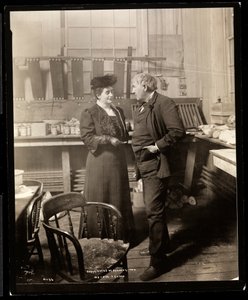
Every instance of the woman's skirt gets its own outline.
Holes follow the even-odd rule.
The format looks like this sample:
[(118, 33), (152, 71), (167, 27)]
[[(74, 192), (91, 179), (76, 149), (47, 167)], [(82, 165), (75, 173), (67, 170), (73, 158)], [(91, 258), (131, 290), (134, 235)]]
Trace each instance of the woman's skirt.
[(115, 147), (111, 145), (101, 145), (99, 149), (93, 154), (89, 152), (86, 163), (86, 175), (84, 192), (87, 201), (108, 203), (113, 205), (120, 210), (123, 218), (123, 222), (125, 227), (125, 231), (132, 235), (134, 232), (134, 221), (132, 209), (132, 205), (130, 195), (130, 190), (128, 176), (127, 164), (124, 150), (122, 145)]

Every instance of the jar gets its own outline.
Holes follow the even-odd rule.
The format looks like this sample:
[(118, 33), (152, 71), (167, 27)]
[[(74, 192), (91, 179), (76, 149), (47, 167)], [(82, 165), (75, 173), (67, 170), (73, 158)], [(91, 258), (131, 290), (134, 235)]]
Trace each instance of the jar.
[(51, 125), (51, 134), (53, 135), (57, 135), (57, 126), (55, 125)]
[(69, 126), (65, 124), (64, 127), (64, 133), (65, 135), (69, 135), (70, 133), (70, 127)]
[(80, 135), (80, 126), (77, 124), (75, 127), (75, 135)]
[(19, 125), (19, 132), (20, 136), (27, 136), (27, 129), (25, 125), (23, 123), (20, 127)]
[(70, 126), (70, 133), (71, 135), (75, 135), (76, 129), (76, 127), (74, 126)]

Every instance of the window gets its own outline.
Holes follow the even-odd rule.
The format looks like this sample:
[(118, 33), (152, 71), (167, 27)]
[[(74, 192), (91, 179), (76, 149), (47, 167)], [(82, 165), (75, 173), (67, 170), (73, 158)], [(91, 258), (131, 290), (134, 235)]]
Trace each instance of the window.
[[(137, 47), (136, 10), (126, 9), (128, 10), (74, 10), (62, 12), (62, 15), (64, 19), (65, 29), (64, 55), (67, 56), (84, 58), (83, 64), (84, 82), (84, 89), (85, 93), (90, 93), (90, 81), (93, 69), (92, 64), (92, 60), (102, 60), (104, 57), (104, 73), (112, 73), (114, 69), (113, 57), (122, 58), (127, 57), (127, 50), (130, 45), (132, 48), (132, 55), (135, 56)], [(137, 69), (133, 61), (132, 66), (133, 73)], [(69, 71), (70, 73), (70, 66), (68, 66)]]

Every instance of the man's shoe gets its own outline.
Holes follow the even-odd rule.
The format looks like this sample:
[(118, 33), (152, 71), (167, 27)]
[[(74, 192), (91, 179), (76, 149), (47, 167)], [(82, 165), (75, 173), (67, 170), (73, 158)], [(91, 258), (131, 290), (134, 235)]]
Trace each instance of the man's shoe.
[(140, 279), (143, 281), (148, 281), (154, 279), (158, 277), (162, 274), (161, 270), (152, 266), (148, 267), (143, 273), (143, 274), (140, 275)]
[(162, 275), (163, 274), (168, 272), (173, 268), (171, 260), (166, 257), (168, 256), (164, 256), (164, 259), (160, 258), (160, 260), (155, 262), (155, 258), (153, 257), (151, 257), (150, 266), (140, 275), (140, 279), (143, 281), (148, 281), (156, 278)]
[(148, 267), (143, 273), (143, 274), (140, 275), (140, 280), (144, 281), (148, 281), (156, 278), (163, 274), (165, 271), (165, 269), (163, 268), (156, 268), (153, 266)]

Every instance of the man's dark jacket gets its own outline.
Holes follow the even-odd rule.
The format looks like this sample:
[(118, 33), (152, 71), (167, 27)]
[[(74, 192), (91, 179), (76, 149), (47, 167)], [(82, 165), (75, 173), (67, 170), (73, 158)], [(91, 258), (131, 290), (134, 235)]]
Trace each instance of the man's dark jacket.
[(148, 107), (149, 111), (147, 115), (146, 124), (149, 132), (160, 151), (159, 159), (160, 161), (157, 176), (161, 178), (167, 177), (170, 175), (170, 171), (169, 164), (166, 153), (168, 149), (185, 136), (185, 130), (176, 105), (174, 101), (170, 98), (160, 94), (155, 91), (153, 96), (148, 102)]

